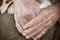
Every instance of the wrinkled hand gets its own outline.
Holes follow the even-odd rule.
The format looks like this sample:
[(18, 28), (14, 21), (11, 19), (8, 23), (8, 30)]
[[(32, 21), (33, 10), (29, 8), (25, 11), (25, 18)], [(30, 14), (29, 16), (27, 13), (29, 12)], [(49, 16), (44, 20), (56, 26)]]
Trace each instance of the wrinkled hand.
[(54, 6), (51, 6), (45, 9), (36, 17), (26, 24), (24, 25), (23, 26), (25, 30), (24, 32), (23, 30), (23, 34), (27, 39), (31, 38), (35, 38), (33, 39), (36, 40), (38, 39), (45, 34), (47, 30), (51, 28), (52, 26), (53, 25), (58, 21), (59, 17), (59, 11), (57, 7), (53, 5)]

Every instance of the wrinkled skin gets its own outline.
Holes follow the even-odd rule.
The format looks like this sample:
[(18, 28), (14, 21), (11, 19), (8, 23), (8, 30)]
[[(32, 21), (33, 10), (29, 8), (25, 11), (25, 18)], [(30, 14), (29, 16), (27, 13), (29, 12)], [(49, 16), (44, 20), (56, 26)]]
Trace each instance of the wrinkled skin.
[[(18, 8), (15, 9), (16, 12), (15, 11), (14, 17), (16, 22), (16, 26), (18, 30), (22, 35), (25, 36), (27, 39), (32, 38), (35, 40), (39, 39), (39, 38), (45, 34), (48, 29), (50, 29), (59, 20), (59, 8), (57, 7), (58, 4), (55, 5), (52, 5), (44, 9), (43, 10), (39, 8), (37, 8), (37, 9), (40, 9), (40, 10), (38, 10), (38, 13), (34, 14), (34, 11), (31, 12), (32, 9), (28, 11), (28, 7), (26, 12), (26, 8), (24, 7), (23, 3), (21, 3), (22, 1), (20, 0), (21, 2), (19, 2), (19, 3), (21, 3), (22, 5), (15, 5), (15, 7), (18, 6)], [(21, 12), (22, 9), (17, 9), (21, 7), (23, 8), (23, 12)], [(15, 3), (17, 2), (18, 3), (18, 1), (15, 1)], [(17, 12), (16, 10), (18, 10)], [(21, 15), (20, 13), (22, 13)], [(37, 14), (37, 16), (36, 15)], [(60, 4), (60, 3), (59, 3)], [(36, 7), (35, 7), (36, 8)], [(36, 9), (35, 10), (36, 10)], [(42, 10), (42, 11), (41, 10)], [(36, 11), (37, 12), (37, 11)], [(39, 15), (38, 14), (39, 14)], [(35, 16), (34, 16), (35, 15)]]

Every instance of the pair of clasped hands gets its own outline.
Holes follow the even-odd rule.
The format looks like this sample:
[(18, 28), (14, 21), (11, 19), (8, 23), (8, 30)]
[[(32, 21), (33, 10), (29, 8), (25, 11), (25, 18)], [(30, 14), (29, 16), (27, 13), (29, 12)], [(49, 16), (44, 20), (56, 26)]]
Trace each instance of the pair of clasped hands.
[[(36, 40), (42, 37), (46, 32), (48, 29), (50, 29), (58, 20), (59, 18), (58, 8), (56, 7), (56, 5), (51, 5), (47, 7), (42, 9), (42, 8), (39, 7), (39, 6), (37, 5), (38, 3), (37, 2), (31, 2), (31, 1), (26, 2), (26, 4), (25, 3), (23, 4), (23, 2), (19, 2), (20, 0), (19, 1), (18, 0), (15, 2), (16, 4), (14, 5), (17, 6), (16, 11), (14, 15), (15, 21), (16, 22), (16, 27), (18, 31), (24, 36), (25, 36), (27, 39), (32, 38), (33, 40)], [(20, 3), (20, 4), (17, 4), (17, 3)], [(18, 2), (16, 3), (16, 2)], [(20, 4), (22, 4), (20, 5)], [(25, 1), (24, 2), (25, 2)], [(24, 5), (25, 4), (25, 5)]]

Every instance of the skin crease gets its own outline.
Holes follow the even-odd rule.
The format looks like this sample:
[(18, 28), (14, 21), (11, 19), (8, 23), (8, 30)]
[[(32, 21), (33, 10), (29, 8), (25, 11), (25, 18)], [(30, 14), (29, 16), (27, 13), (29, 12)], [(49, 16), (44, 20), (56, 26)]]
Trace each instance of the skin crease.
[[(41, 13), (39, 13), (39, 15), (38, 14), (36, 14), (38, 16), (34, 18), (33, 16), (34, 14), (33, 14), (34, 12), (32, 12), (27, 10), (28, 11), (27, 14), (25, 13), (25, 14), (19, 15), (19, 13), (15, 13), (14, 16), (16, 22), (16, 27), (17, 27), (18, 31), (26, 37), (28, 40), (29, 38), (33, 38), (35, 40), (39, 39), (39, 38), (45, 34), (45, 31), (46, 31), (53, 26), (52, 25), (54, 25), (57, 22), (57, 19), (59, 18), (57, 15), (58, 15), (57, 11), (56, 11), (57, 9), (55, 10), (56, 13), (53, 12), (52, 13), (54, 13), (52, 17), (51, 16), (52, 14), (50, 16), (48, 15), (50, 13), (48, 12), (49, 11), (49, 8), (44, 9)], [(44, 21), (45, 18), (45, 15), (47, 16), (46, 21)], [(49, 21), (52, 21), (51, 19), (53, 18), (53, 23)], [(54, 8), (54, 6), (53, 7), (50, 6), (53, 9), (53, 8), (55, 9), (56, 7)], [(42, 15), (42, 13), (45, 13)], [(42, 21), (42, 18), (43, 18), (43, 21)], [(37, 8), (37, 10), (39, 9)], [(34, 10), (32, 9), (32, 11)], [(51, 17), (50, 19), (49, 17)], [(47, 18), (49, 18), (49, 20)], [(48, 21), (48, 23), (46, 23)], [(53, 17), (53, 16), (55, 16)], [(31, 19), (33, 19), (31, 20)], [(46, 25), (46, 24), (48, 24)], [(22, 4), (23, 5), (23, 4)], [(27, 7), (28, 7), (28, 6)], [(36, 10), (36, 9), (35, 9)], [(39, 10), (40, 11), (40, 10)], [(53, 11), (53, 10), (52, 10)], [(51, 12), (51, 11), (50, 11)], [(29, 13), (29, 14), (28, 14)], [(57, 14), (56, 13), (57, 13)], [(56, 18), (55, 18), (56, 17)], [(31, 21), (30, 21), (31, 20)], [(33, 21), (32, 20), (33, 20)], [(46, 27), (46, 28), (45, 27)], [(45, 29), (44, 28), (45, 28)], [(33, 35), (34, 34), (34, 35)]]

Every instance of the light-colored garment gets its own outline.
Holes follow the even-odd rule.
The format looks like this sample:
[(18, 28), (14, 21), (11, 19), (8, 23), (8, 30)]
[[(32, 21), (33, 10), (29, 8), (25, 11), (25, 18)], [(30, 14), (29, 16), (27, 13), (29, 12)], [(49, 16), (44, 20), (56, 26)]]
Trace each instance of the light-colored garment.
[(51, 5), (51, 1), (49, 0), (44, 0), (40, 6), (38, 7), (43, 8), (45, 8)]

